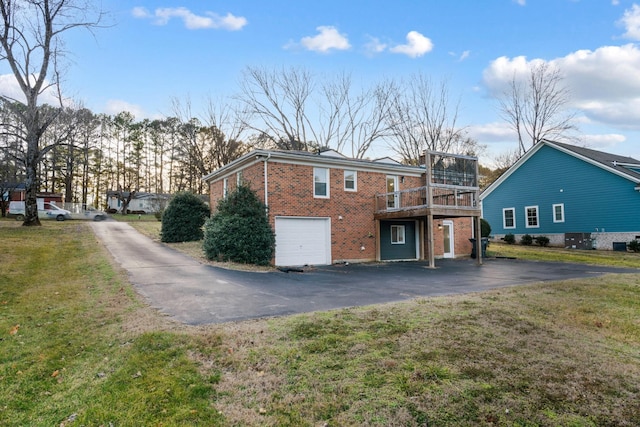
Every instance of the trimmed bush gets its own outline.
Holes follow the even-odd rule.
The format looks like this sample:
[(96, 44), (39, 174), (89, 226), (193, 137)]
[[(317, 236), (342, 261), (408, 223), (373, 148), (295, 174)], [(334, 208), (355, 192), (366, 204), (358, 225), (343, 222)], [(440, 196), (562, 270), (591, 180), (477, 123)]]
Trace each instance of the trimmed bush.
[(483, 218), (481, 218), (481, 237), (489, 237), (491, 233), (491, 227), (488, 221), (487, 221)]
[(506, 234), (503, 239), (507, 244), (515, 244), (516, 240), (515, 236), (511, 233), (507, 234)]
[(632, 240), (627, 244), (627, 248), (632, 251), (638, 253), (636, 252), (640, 252), (640, 241), (636, 240)]
[(183, 192), (175, 195), (165, 210), (162, 216), (161, 237), (161, 241), (169, 243), (180, 242), (197, 241), (202, 239), (204, 234), (202, 228), (210, 214), (210, 210), (207, 204), (195, 194), (187, 192)]
[(537, 244), (542, 247), (547, 247), (550, 241), (550, 240), (548, 237), (544, 236), (538, 236), (534, 238), (536, 243)]
[(533, 237), (531, 235), (527, 234), (526, 234), (522, 236), (521, 240), (521, 244), (527, 246), (532, 245), (533, 241)]
[(218, 203), (217, 212), (205, 223), (204, 251), (207, 258), (222, 261), (230, 261), (248, 264), (266, 265), (270, 263), (274, 252), (275, 244), (275, 237), (268, 221), (266, 207), (249, 187), (241, 184), (236, 190), (230, 193)]

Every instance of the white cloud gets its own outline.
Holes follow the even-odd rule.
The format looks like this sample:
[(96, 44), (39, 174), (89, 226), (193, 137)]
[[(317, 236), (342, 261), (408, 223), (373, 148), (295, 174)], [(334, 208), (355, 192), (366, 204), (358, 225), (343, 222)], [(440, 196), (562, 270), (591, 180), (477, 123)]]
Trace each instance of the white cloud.
[[(640, 48), (633, 43), (621, 46), (606, 46), (593, 50), (580, 50), (550, 61), (543, 61), (561, 70), (572, 101), (572, 105), (592, 121), (610, 125), (618, 128), (633, 129), (640, 129), (640, 55)], [(500, 57), (495, 60), (484, 70), (483, 81), (490, 94), (495, 96), (503, 94), (514, 77), (526, 76), (531, 66), (541, 63), (542, 59), (527, 60), (524, 56), (514, 58)]]
[(146, 116), (144, 110), (139, 105), (133, 104), (123, 100), (112, 99), (107, 101), (104, 109), (104, 113), (111, 115), (116, 115), (122, 112), (129, 112), (137, 119), (145, 118)]
[(605, 151), (610, 151), (612, 147), (614, 147), (626, 141), (626, 136), (619, 134), (592, 134), (590, 135), (583, 135), (582, 140), (585, 144), (587, 146), (594, 149)]
[[(18, 83), (13, 74), (0, 74), (0, 94), (9, 98), (14, 99), (25, 104), (26, 99)], [(38, 96), (38, 105), (47, 104), (54, 106), (59, 106), (60, 104), (57, 94), (54, 87), (48, 87), (43, 93)], [(66, 105), (69, 103), (69, 99), (63, 99), (63, 104)], [(45, 80), (44, 86), (48, 86), (50, 82)]]
[(526, 0), (512, 0), (516, 3), (521, 6), (525, 6), (526, 4)]
[(365, 50), (367, 54), (372, 55), (384, 52), (386, 49), (388, 45), (385, 43), (381, 42), (378, 38), (369, 36), (369, 40), (365, 45)]
[(134, 7), (132, 10), (132, 14), (134, 17), (142, 19), (143, 18), (148, 18), (152, 16), (146, 8), (142, 7)]
[(205, 12), (205, 15), (196, 15), (188, 9), (184, 7), (170, 8), (157, 8), (153, 14), (143, 7), (136, 7), (132, 9), (132, 15), (137, 18), (144, 19), (155, 19), (154, 23), (157, 25), (166, 25), (173, 18), (178, 18), (182, 20), (186, 28), (191, 30), (200, 29), (221, 29), (233, 31), (242, 29), (247, 23), (247, 19), (243, 17), (237, 17), (229, 13), (224, 16), (211, 12)]
[(398, 45), (390, 49), (391, 52), (396, 53), (404, 54), (410, 57), (414, 58), (422, 56), (426, 53), (430, 52), (433, 48), (433, 44), (431, 40), (423, 35), (416, 31), (411, 31), (406, 35), (407, 44)]
[(640, 8), (637, 4), (633, 4), (631, 9), (626, 9), (623, 16), (618, 23), (624, 27), (626, 31), (622, 36), (633, 40), (640, 40)]
[(471, 137), (479, 141), (500, 142), (512, 142), (517, 140), (517, 135), (507, 122), (493, 122), (480, 125), (474, 125), (470, 126), (466, 129)]
[[(326, 53), (332, 50), (347, 50), (351, 48), (350, 44), (347, 37), (339, 32), (334, 26), (320, 26), (316, 28), (318, 34), (314, 36), (303, 37), (300, 41), (300, 45), (306, 49), (312, 51)], [(291, 44), (286, 47), (295, 46)]]

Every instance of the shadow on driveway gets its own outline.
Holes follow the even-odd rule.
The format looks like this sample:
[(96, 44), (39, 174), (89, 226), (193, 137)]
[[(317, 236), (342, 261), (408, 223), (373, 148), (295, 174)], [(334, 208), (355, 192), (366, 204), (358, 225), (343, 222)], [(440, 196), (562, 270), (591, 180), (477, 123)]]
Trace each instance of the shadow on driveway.
[(143, 236), (125, 222), (105, 221), (90, 224), (96, 235), (125, 270), (136, 289), (150, 305), (178, 321), (192, 325), (217, 323), (407, 300), (413, 298), (478, 292), (503, 287), (546, 281), (594, 277), (609, 273), (640, 273), (639, 269), (604, 267), (575, 264), (524, 261), (507, 259), (488, 259), (479, 267), (473, 259), (437, 260), (435, 269), (429, 269), (427, 262), (405, 262), (337, 265), (309, 268), (302, 273), (290, 272), (247, 272), (222, 269), (203, 264), (194, 259)]

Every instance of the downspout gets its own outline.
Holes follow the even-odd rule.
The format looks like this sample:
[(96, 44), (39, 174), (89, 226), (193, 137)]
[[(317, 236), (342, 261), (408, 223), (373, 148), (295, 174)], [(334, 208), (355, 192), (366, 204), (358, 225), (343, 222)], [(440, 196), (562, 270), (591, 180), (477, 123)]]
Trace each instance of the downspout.
[(267, 163), (271, 156), (271, 153), (268, 153), (267, 157), (264, 160), (264, 202), (266, 207), (268, 208), (269, 204), (268, 203), (268, 172)]

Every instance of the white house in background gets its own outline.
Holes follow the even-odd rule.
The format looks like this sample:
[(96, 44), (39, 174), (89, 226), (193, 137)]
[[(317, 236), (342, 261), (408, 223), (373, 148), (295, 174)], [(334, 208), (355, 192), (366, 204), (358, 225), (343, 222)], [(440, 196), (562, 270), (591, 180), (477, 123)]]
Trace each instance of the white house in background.
[[(171, 197), (170, 195), (153, 193), (136, 192), (130, 202), (127, 209), (131, 213), (138, 213), (149, 214), (158, 212), (164, 209), (167, 205)], [(122, 198), (128, 196), (128, 192), (124, 192), (114, 191), (107, 191), (107, 210), (111, 212), (121, 212), (122, 208)]]

